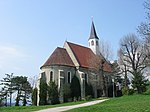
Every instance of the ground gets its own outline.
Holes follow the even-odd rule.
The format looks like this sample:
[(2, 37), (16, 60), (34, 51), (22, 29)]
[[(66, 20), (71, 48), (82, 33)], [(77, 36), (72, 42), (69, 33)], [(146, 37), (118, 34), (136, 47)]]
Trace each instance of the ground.
[[(150, 95), (134, 95), (130, 96), (125, 96), (116, 98), (112, 98), (102, 103), (98, 103), (98, 104), (86, 107), (77, 108), (77, 109), (68, 110), (67, 112), (150, 112)], [(43, 106), (39, 106), (21, 107), (16, 107), (0, 108), (0, 112), (29, 112), (33, 111), (38, 110), (49, 108), (61, 106), (68, 106), (74, 104), (81, 103), (85, 103), (85, 101), (81, 101), (83, 102), (76, 102), (61, 104), (55, 105)]]

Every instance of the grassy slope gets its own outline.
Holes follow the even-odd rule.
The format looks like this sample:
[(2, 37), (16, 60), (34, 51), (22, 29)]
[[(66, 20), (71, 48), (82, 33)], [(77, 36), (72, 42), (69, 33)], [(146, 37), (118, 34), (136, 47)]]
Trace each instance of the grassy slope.
[[(84, 107), (80, 108), (71, 110), (67, 112), (150, 112), (150, 95), (136, 95), (134, 96), (125, 96), (118, 98), (111, 99), (107, 101), (100, 104), (92, 105), (94, 106)], [(74, 102), (61, 104), (55, 105), (39, 106), (31, 106), (25, 107), (21, 106), (17, 107), (4, 107), (0, 108), (0, 112), (29, 112), (33, 111), (38, 110), (49, 108), (61, 106), (65, 106), (78, 104), (86, 102), (87, 101), (81, 101), (79, 102)]]
[(92, 105), (94, 106), (84, 107), (80, 108), (71, 110), (67, 112), (150, 112), (150, 95), (135, 95), (133, 96), (125, 96), (118, 98), (114, 98), (100, 104)]
[(17, 106), (9, 107), (0, 107), (0, 112), (29, 112), (43, 109), (55, 107), (63, 106), (67, 106), (72, 105), (79, 104), (87, 102), (88, 101), (80, 101), (76, 102), (72, 102), (60, 104), (54, 105), (39, 106), (21, 106), (15, 107)]

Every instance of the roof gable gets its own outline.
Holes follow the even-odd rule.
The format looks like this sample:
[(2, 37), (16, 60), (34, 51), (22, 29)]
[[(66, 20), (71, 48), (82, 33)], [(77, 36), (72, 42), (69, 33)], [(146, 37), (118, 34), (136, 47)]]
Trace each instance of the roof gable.
[(72, 51), (76, 58), (78, 62), (81, 67), (93, 67), (89, 65), (91, 65), (91, 63), (89, 59), (93, 58), (92, 59), (95, 57), (95, 54), (91, 51), (92, 50), (88, 48), (83, 46), (68, 42), (67, 42)]
[[(102, 59), (103, 61), (103, 57), (101, 56), (95, 55), (90, 48), (79, 45), (73, 43), (67, 42), (72, 51), (76, 58), (80, 66), (83, 67), (88, 68), (101, 69), (101, 64), (100, 66)], [(104, 71), (111, 72), (112, 70), (110, 64), (106, 61), (105, 60), (104, 67)]]
[(44, 66), (55, 65), (61, 65), (70, 66), (74, 66), (74, 65), (71, 59), (66, 50), (67, 49), (57, 47), (55, 50), (44, 64), (42, 67)]

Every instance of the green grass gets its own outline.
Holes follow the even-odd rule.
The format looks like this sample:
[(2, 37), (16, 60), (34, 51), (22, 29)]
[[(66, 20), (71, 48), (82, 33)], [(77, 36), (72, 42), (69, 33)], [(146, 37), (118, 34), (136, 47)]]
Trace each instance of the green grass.
[[(132, 96), (125, 96), (117, 98), (113, 98), (109, 100), (102, 103), (98, 104), (92, 106), (79, 108), (67, 111), (68, 112), (150, 112), (150, 95), (134, 95)], [(60, 104), (54, 105), (38, 106), (32, 106), (24, 107), (26, 106), (12, 107), (4, 107), (0, 108), (0, 112), (29, 112), (43, 109), (62, 106), (67, 106), (72, 105), (79, 104), (87, 102), (88, 101), (80, 101), (78, 102), (72, 102)]]
[(19, 106), (15, 107), (17, 106), (7, 107), (0, 107), (0, 112), (29, 112), (38, 110), (50, 108), (64, 106), (74, 105), (84, 103), (88, 101), (78, 101), (76, 102), (72, 102), (60, 104), (53, 105), (39, 106)]
[(150, 112), (150, 95), (136, 95), (132, 96), (125, 96), (117, 98), (113, 98), (100, 104), (97, 104), (92, 106), (79, 108), (67, 111), (68, 112)]

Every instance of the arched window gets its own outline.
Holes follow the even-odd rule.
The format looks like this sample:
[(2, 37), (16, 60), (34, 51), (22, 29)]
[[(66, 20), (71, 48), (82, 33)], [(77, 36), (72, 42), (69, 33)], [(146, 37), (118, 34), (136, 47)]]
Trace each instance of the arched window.
[(41, 74), (41, 79), (46, 80), (46, 74), (47, 73), (43, 72)]
[(68, 72), (67, 79), (68, 79), (68, 83), (71, 83), (71, 72)]
[(50, 74), (50, 81), (53, 81), (54, 80), (53, 71), (51, 71)]
[(88, 76), (89, 75), (85, 74), (85, 81), (88, 82)]
[(94, 41), (92, 39), (91, 43), (92, 47), (94, 45)]

